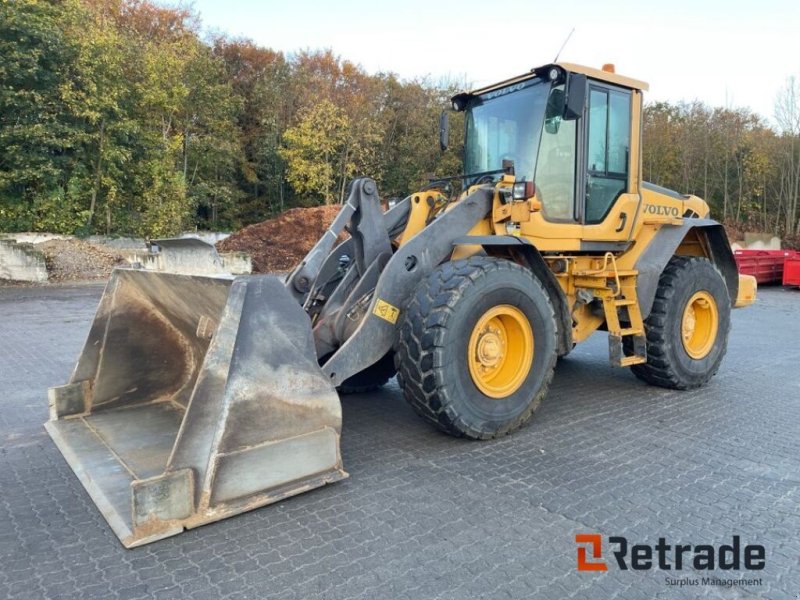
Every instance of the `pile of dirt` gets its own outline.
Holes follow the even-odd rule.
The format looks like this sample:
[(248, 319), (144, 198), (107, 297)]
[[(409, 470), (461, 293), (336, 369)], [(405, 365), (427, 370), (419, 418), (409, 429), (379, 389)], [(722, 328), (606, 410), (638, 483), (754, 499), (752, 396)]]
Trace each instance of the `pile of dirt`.
[(289, 271), (298, 263), (322, 236), (339, 212), (340, 205), (305, 208), (293, 208), (272, 219), (246, 227), (215, 245), (220, 252), (233, 252), (238, 251), (248, 253), (252, 259), (254, 273)]
[(36, 244), (36, 249), (40, 250), (45, 256), (45, 261), (48, 273), (49, 281), (54, 282), (73, 281), (108, 278), (114, 267), (125, 263), (123, 257), (105, 248), (84, 241), (73, 239), (53, 240)]

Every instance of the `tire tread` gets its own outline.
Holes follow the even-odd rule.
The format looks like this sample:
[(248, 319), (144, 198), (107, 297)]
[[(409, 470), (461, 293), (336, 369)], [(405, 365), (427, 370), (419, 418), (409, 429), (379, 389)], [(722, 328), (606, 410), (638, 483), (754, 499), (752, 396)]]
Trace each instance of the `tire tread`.
[[(438, 268), (419, 286), (407, 308), (404, 322), (401, 327), (395, 349), (395, 364), (398, 380), (407, 401), (418, 415), (442, 431), (454, 436), (476, 439), (491, 439), (511, 433), (528, 421), (546, 394), (553, 375), (556, 353), (551, 358), (551, 364), (546, 370), (546, 377), (533, 402), (517, 417), (498, 430), (486, 424), (480, 427), (471, 426), (456, 414), (449, 397), (447, 387), (439, 385), (443, 378), (442, 369), (448, 360), (444, 345), (445, 333), (455, 315), (455, 308), (468, 288), (494, 270), (515, 271), (530, 277), (546, 299), (547, 294), (537, 279), (521, 266), (509, 261), (483, 256), (476, 256), (467, 259), (445, 263)], [(555, 321), (555, 313), (550, 305), (551, 318)]]
[[(720, 361), (700, 379), (688, 381), (679, 374), (670, 359), (669, 347), (677, 341), (669, 339), (670, 324), (668, 320), (668, 310), (675, 297), (680, 291), (680, 279), (685, 272), (703, 264), (713, 265), (707, 258), (680, 256), (674, 256), (669, 261), (660, 278), (651, 311), (645, 322), (648, 362), (631, 366), (631, 370), (636, 377), (649, 384), (665, 388), (685, 390), (702, 386), (710, 380), (719, 369)], [(719, 330), (722, 335), (727, 336), (727, 331)]]

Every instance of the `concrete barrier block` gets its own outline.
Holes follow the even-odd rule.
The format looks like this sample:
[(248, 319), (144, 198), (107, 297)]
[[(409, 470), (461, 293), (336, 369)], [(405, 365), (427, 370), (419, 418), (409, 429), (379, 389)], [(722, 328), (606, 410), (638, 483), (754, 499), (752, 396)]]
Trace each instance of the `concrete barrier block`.
[(252, 260), (249, 254), (242, 252), (227, 252), (219, 254), (222, 263), (223, 271), (236, 275), (252, 273)]
[(769, 233), (762, 233), (744, 232), (744, 247), (751, 249), (781, 250), (781, 239)]
[(48, 277), (44, 255), (29, 243), (20, 243), (6, 239), (0, 241), (0, 279), (31, 282), (48, 282)]

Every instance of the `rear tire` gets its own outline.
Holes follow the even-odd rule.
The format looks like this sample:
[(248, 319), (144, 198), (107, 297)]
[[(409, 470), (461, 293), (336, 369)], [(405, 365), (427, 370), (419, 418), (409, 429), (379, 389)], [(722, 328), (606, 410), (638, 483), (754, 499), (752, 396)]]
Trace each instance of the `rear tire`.
[(731, 301), (724, 278), (707, 258), (675, 256), (669, 262), (661, 276), (651, 311), (645, 322), (648, 363), (631, 366), (632, 372), (640, 379), (650, 384), (671, 389), (693, 389), (705, 384), (715, 375), (726, 352), (730, 323)]
[(529, 270), (507, 260), (478, 256), (443, 264), (419, 285), (405, 313), (395, 348), (395, 363), (405, 398), (419, 415), (447, 434), (474, 439), (488, 439), (508, 434), (529, 420), (545, 395), (552, 377), (557, 353), (555, 314), (547, 293)]

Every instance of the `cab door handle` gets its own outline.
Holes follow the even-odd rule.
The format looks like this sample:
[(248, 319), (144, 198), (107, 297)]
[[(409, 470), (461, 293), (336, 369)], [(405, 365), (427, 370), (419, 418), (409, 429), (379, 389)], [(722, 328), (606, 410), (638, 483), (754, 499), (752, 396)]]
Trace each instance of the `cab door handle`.
[(615, 233), (619, 233), (623, 231), (626, 225), (627, 221), (627, 214), (626, 212), (622, 212), (620, 216), (620, 223), (618, 227), (616, 228)]

